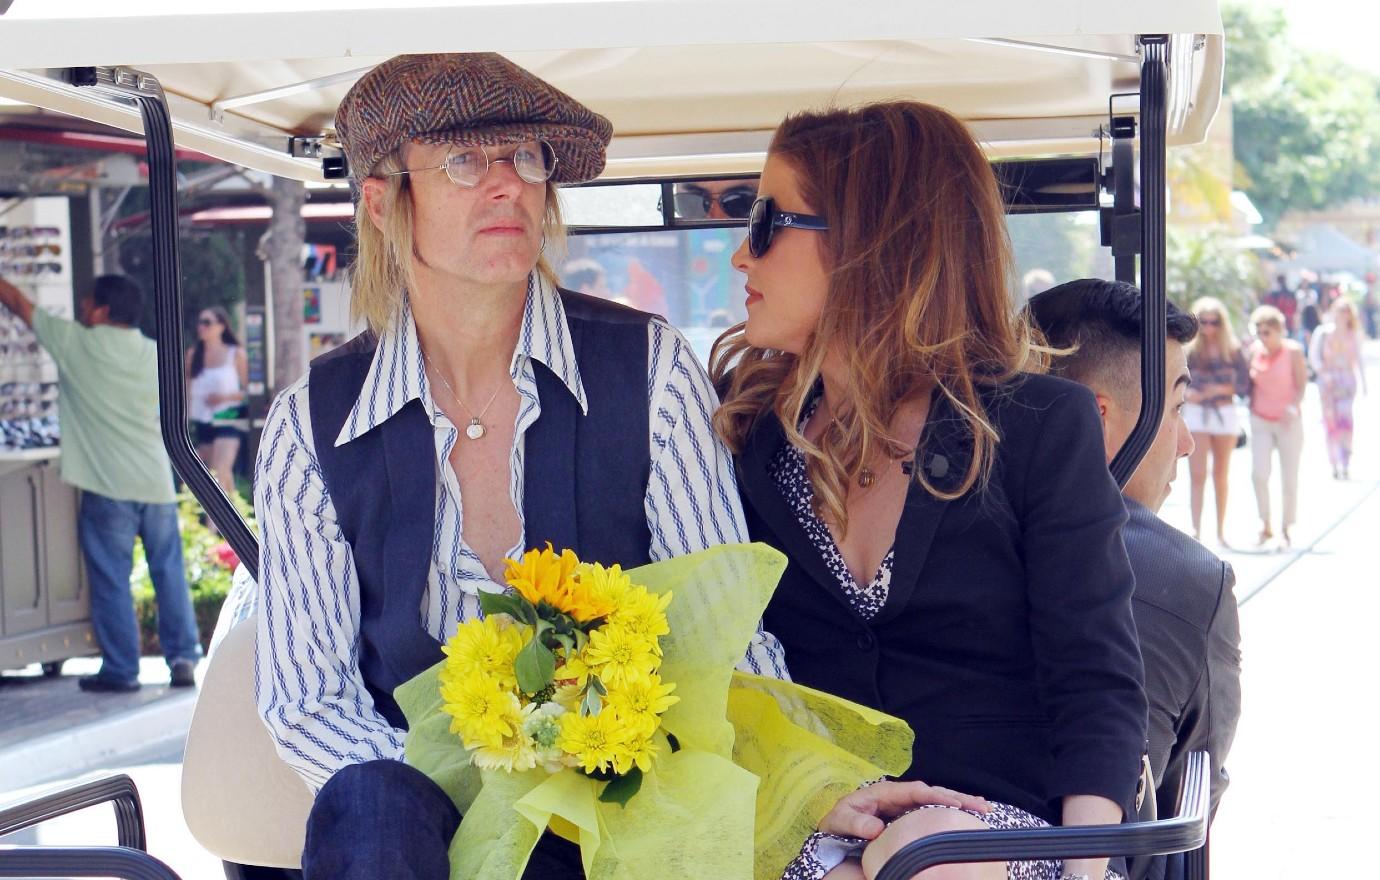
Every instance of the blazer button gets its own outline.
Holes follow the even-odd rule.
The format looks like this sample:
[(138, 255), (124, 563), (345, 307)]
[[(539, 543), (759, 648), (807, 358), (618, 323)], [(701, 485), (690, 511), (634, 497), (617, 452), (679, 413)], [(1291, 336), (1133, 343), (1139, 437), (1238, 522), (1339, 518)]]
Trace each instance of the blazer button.
[(869, 632), (864, 631), (858, 635), (856, 642), (858, 648), (864, 651), (871, 651), (875, 646), (875, 637)]

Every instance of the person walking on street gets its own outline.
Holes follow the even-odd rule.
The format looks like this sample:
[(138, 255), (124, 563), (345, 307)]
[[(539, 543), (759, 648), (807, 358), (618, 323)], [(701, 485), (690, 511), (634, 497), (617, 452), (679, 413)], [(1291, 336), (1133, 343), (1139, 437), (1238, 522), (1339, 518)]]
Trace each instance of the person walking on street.
[(1183, 410), (1184, 419), (1196, 443), (1189, 459), (1191, 508), (1194, 538), (1200, 539), (1205, 490), (1210, 458), (1216, 506), (1216, 532), (1219, 545), (1228, 546), (1225, 534), (1230, 457), (1235, 448), (1240, 431), (1234, 399), (1236, 395), (1246, 396), (1250, 389), (1249, 368), (1225, 306), (1214, 297), (1202, 297), (1193, 303), (1191, 311), (1198, 321), (1198, 335), (1186, 346), (1188, 361), (1193, 378)]
[(1260, 306), (1250, 315), (1256, 338), (1250, 350), (1251, 406), (1253, 477), (1261, 526), (1257, 544), (1263, 546), (1273, 539), (1269, 485), (1274, 451), (1278, 450), (1281, 468), (1282, 497), (1281, 540), (1286, 548), (1291, 542), (1290, 530), (1296, 520), (1299, 465), (1303, 441), (1300, 407), (1306, 390), (1307, 373), (1303, 349), (1298, 343), (1286, 337), (1285, 316), (1273, 306)]
[(1347, 479), (1353, 445), (1353, 402), (1357, 392), (1358, 380), (1362, 391), (1366, 392), (1365, 376), (1361, 356), (1361, 328), (1356, 306), (1349, 300), (1342, 297), (1336, 300), (1330, 312), (1331, 321), (1321, 326), (1313, 336), (1309, 350), (1309, 361), (1316, 375), (1321, 398), (1328, 451), (1335, 479)]
[(79, 517), (79, 539), (90, 583), (92, 624), (103, 654), (99, 672), (79, 679), (81, 689), (91, 692), (125, 692), (139, 689), (140, 638), (130, 587), (135, 538), (142, 538), (158, 606), (158, 634), (174, 686), (193, 686), (195, 665), (202, 651), (184, 569), (171, 467), (159, 433), (156, 346), (136, 328), (143, 304), (143, 293), (134, 281), (122, 275), (99, 276), (79, 303), (79, 321), (65, 320), (38, 308), (16, 287), (0, 279), (0, 303), (29, 325), (58, 366), (62, 479), (82, 490)]
[(198, 317), (196, 332), (198, 341), (186, 353), (187, 390), (189, 417), (193, 424), (197, 454), (211, 471), (228, 496), (236, 491), (233, 469), (247, 426), (247, 357), (230, 325), (230, 318), (224, 307), (212, 306), (202, 310)]

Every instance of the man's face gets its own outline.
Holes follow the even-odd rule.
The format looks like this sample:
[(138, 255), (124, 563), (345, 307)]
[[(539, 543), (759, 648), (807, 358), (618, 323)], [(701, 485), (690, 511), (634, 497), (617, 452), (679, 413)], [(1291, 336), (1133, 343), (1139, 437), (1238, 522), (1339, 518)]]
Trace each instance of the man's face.
[[(518, 176), (511, 162), (492, 162), (510, 157), (516, 145), (486, 147), (491, 163), (487, 172), (474, 188), (454, 184), (443, 170), (425, 171), (409, 175), (414, 217), (414, 246), (420, 258), (416, 266), (419, 276), (431, 273), (466, 284), (488, 286), (523, 282), (534, 267), (541, 252), (547, 183), (529, 183)], [(408, 144), (404, 154), (406, 168), (419, 169), (440, 166), (449, 154), (449, 145)]]
[[(1184, 346), (1173, 339), (1166, 342), (1165, 407), (1157, 435), (1123, 490), (1125, 496), (1157, 512), (1169, 495), (1177, 468), (1177, 460), (1192, 453), (1195, 443), (1181, 413), (1190, 378)], [(1131, 434), (1138, 416), (1138, 409), (1129, 409), (1118, 401), (1126, 394), (1110, 394), (1095, 388), (1103, 415), (1107, 457), (1109, 462)]]
[(676, 184), (674, 196), (677, 220), (706, 220), (746, 219), (757, 193), (756, 181), (749, 179), (725, 179)]

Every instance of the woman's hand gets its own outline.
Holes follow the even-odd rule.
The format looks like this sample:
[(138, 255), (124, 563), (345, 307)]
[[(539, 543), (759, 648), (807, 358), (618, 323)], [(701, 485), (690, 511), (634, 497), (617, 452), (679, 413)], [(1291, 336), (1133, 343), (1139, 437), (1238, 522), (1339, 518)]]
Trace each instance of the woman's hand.
[(933, 805), (986, 813), (991, 809), (984, 798), (926, 784), (919, 781), (901, 782), (884, 781), (854, 791), (843, 797), (819, 823), (818, 831), (873, 841), (884, 831), (888, 820), (896, 817), (915, 807)]

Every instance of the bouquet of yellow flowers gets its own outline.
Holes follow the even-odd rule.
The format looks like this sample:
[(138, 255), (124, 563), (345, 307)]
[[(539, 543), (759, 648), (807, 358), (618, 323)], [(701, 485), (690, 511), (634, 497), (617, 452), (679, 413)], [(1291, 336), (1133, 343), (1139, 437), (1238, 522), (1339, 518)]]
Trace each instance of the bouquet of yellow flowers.
[(405, 758), (447, 792), (464, 818), (450, 846), (451, 880), (519, 880), (538, 839), (548, 830), (578, 844), (587, 880), (776, 880), (837, 798), (870, 780), (905, 771), (914, 736), (903, 721), (793, 683), (736, 671), (786, 563), (778, 551), (755, 544), (721, 546), (631, 570), (582, 563), (569, 551), (535, 550), (507, 566), (508, 593), (481, 596), (485, 619), (464, 624), (444, 647), (445, 659), (394, 691), (409, 724)]
[(594, 779), (609, 782), (600, 799), (623, 804), (639, 789), (643, 774), (671, 741), (661, 729), (661, 715), (680, 699), (672, 695), (675, 685), (661, 679), (661, 637), (671, 632), (665, 612), (673, 594), (656, 595), (633, 583), (621, 567), (582, 563), (569, 549), (558, 554), (550, 547), (527, 552), (520, 561), (508, 560), (505, 579), (513, 594), (482, 593), (479, 601), (486, 617), (463, 624), (443, 648), (446, 659), (438, 677), (444, 712), (452, 718), (450, 731), (460, 737), (476, 768), (524, 772), (540, 766), (550, 774), (574, 767)]

